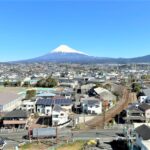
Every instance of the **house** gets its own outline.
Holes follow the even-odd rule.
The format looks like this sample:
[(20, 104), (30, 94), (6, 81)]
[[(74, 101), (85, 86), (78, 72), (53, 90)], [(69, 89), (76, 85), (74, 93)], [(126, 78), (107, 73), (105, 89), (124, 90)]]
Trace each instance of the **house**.
[(138, 121), (143, 122), (145, 122), (145, 118), (144, 114), (142, 110), (139, 110), (137, 105), (130, 105), (132, 106), (127, 106), (129, 107), (125, 110), (126, 112), (126, 117), (124, 117), (125, 121), (130, 123), (133, 122), (140, 122)]
[(150, 104), (150, 96), (147, 96), (145, 100), (145, 103)]
[(28, 112), (34, 113), (35, 111), (35, 100), (22, 100), (22, 105), (21, 103), (20, 109)]
[(145, 103), (142, 104), (138, 106), (139, 110), (143, 111), (145, 118), (146, 118), (146, 122), (150, 122), (150, 105), (149, 105)]
[(136, 147), (142, 150), (150, 150), (150, 127), (145, 124), (143, 124), (141, 125), (136, 128), (135, 127), (136, 137)]
[(41, 113), (39, 114), (51, 115), (52, 113), (52, 107), (55, 105), (59, 105), (66, 109), (71, 110), (72, 106), (72, 101), (71, 99), (67, 99), (63, 97), (55, 97), (51, 99), (38, 99), (36, 103), (36, 112)]
[(81, 100), (81, 106), (82, 112), (89, 114), (97, 114), (97, 115), (102, 113), (102, 101), (99, 99), (97, 99), (93, 97), (90, 97), (86, 98), (81, 98), (80, 102)]
[(6, 114), (3, 118), (3, 124), (4, 128), (25, 128), (29, 114), (25, 111), (23, 110), (14, 110)]
[(103, 103), (107, 103), (110, 104), (106, 107), (110, 108), (113, 107), (114, 103), (116, 100), (117, 99), (115, 95), (113, 94), (111, 94), (113, 93), (108, 90), (100, 87), (96, 88), (95, 89), (94, 87), (93, 92), (96, 97), (96, 95), (100, 96), (100, 100), (101, 99), (105, 102)]
[(100, 79), (98, 78), (92, 77), (88, 79), (87, 83), (97, 84), (101, 83), (105, 83), (106, 82), (105, 78)]
[(71, 99), (73, 95), (74, 92), (72, 88), (64, 88), (63, 90), (56, 92), (54, 92), (58, 95), (64, 96), (66, 99)]
[(89, 93), (87, 92), (97, 84), (91, 84), (93, 83), (89, 84), (83, 85), (81, 87), (81, 92), (82, 94)]
[(63, 87), (67, 87), (75, 89), (78, 85), (78, 81), (70, 79), (64, 78), (60, 78), (59, 81), (59, 86)]
[(144, 103), (147, 97), (148, 96), (139, 96), (138, 100), (140, 103)]
[(68, 113), (65, 111), (66, 110), (61, 107), (62, 106), (57, 105), (54, 105), (52, 112), (52, 126), (62, 125), (68, 122), (69, 121), (68, 117)]
[(143, 91), (146, 96), (150, 97), (150, 88), (146, 88), (148, 89), (143, 89)]

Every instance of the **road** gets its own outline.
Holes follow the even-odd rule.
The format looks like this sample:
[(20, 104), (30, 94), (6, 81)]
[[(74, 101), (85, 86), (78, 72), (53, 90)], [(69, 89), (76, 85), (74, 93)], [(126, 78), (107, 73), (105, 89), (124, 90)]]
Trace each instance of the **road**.
[(28, 132), (25, 130), (24, 131), (16, 132), (8, 132), (0, 133), (0, 137), (4, 138), (7, 144), (6, 145), (4, 149), (5, 150), (11, 150), (15, 149), (15, 148), (19, 143), (26, 142), (26, 140), (22, 138), (23, 136), (27, 135)]
[[(95, 139), (99, 138), (102, 141), (109, 142), (116, 138), (117, 137), (117, 133), (121, 133), (122, 131), (122, 129), (97, 129), (85, 131), (72, 131), (69, 129), (64, 129), (62, 130), (58, 130), (58, 136), (60, 140), (75, 140), (80, 139), (82, 140)], [(2, 133), (0, 133), (0, 137), (5, 138), (7, 143), (4, 149), (5, 150), (14, 150), (17, 145), (24, 142), (28, 142), (29, 141), (22, 138), (22, 137), (26, 135), (27, 135), (27, 131), (22, 131), (18, 132)]]

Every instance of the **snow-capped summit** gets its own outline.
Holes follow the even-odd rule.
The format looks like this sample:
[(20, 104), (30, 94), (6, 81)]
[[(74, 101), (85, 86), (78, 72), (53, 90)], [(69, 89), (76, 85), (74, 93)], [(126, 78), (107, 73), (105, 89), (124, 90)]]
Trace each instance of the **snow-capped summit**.
[(66, 45), (61, 45), (55, 49), (50, 52), (53, 53), (74, 53), (79, 54), (88, 55), (86, 53), (79, 51), (76, 50)]

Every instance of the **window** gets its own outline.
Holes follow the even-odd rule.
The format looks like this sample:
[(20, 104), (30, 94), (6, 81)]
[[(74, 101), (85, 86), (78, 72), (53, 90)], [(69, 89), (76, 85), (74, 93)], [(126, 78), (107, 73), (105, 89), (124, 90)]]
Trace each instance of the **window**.
[(58, 118), (58, 115), (53, 115), (53, 118)]
[(141, 114), (139, 113), (131, 113), (131, 116), (141, 116)]
[(92, 111), (92, 114), (96, 114), (95, 111)]
[(95, 105), (96, 108), (99, 108), (99, 105)]
[(58, 122), (54, 122), (54, 126), (58, 125)]

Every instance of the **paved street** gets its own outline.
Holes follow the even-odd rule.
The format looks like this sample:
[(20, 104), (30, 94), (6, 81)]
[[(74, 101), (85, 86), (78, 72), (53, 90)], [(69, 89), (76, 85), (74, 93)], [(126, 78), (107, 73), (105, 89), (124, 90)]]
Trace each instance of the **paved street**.
[(10, 150), (8, 149), (12, 150), (15, 149), (15, 148), (18, 144), (23, 142), (27, 140), (22, 139), (23, 136), (27, 135), (27, 131), (21, 131), (19, 132), (10, 132), (0, 133), (0, 137), (4, 138), (5, 139), (7, 144), (6, 145), (4, 149), (5, 150)]
[[(72, 131), (69, 129), (65, 129), (58, 131), (58, 135), (59, 139), (65, 140), (64, 139), (72, 140), (83, 139), (81, 140), (95, 139), (99, 138), (102, 141), (108, 142), (111, 141), (117, 137), (117, 133), (121, 133), (122, 131), (122, 129), (111, 129), (95, 130), (97, 129), (86, 131)], [(0, 133), (0, 137), (5, 138), (7, 143), (4, 150), (11, 150), (15, 149), (15, 148), (18, 144), (23, 142), (27, 142), (28, 140), (23, 139), (22, 137), (26, 135), (27, 135), (27, 131), (23, 131), (19, 132), (15, 132), (5, 133)]]

